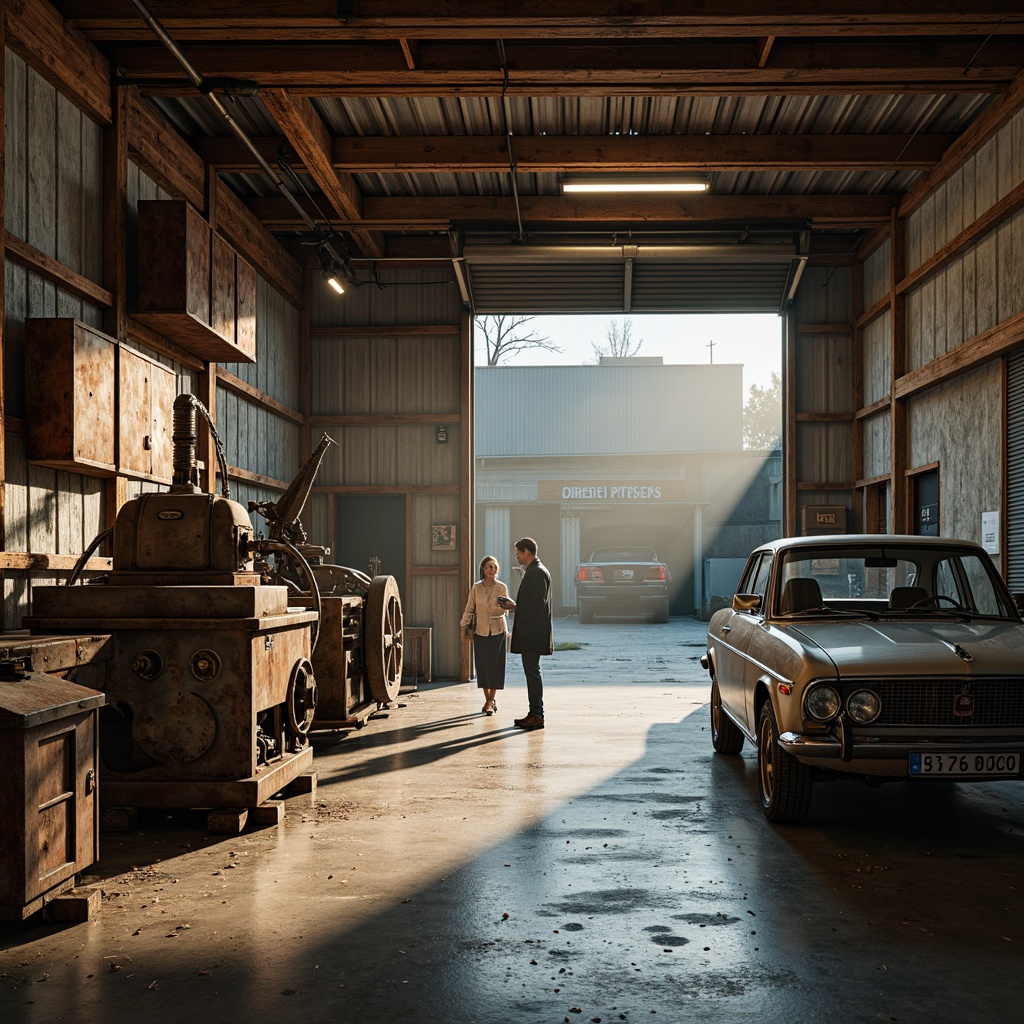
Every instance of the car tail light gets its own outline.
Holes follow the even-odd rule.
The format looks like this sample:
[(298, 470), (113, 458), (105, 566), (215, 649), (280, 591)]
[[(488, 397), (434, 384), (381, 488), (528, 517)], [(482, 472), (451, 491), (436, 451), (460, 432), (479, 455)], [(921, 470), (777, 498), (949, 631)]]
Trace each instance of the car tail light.
[(670, 573), (665, 566), (657, 566), (648, 570), (645, 577), (646, 581), (660, 581), (671, 582), (671, 577)]
[(577, 571), (576, 578), (576, 582), (604, 582), (603, 571), (598, 567), (580, 566)]

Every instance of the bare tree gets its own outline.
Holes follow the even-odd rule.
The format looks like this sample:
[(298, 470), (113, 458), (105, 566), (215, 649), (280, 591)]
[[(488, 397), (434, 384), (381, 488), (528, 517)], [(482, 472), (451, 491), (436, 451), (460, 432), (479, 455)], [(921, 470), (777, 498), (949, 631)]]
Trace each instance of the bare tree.
[(561, 346), (556, 345), (548, 336), (540, 336), (535, 329), (528, 327), (534, 317), (521, 315), (486, 315), (475, 318), (475, 328), (484, 338), (486, 345), (488, 366), (495, 366), (527, 350), (536, 348), (552, 352), (562, 352)]
[(628, 357), (636, 354), (640, 349), (643, 343), (642, 337), (634, 340), (632, 336), (633, 326), (632, 318), (625, 317), (620, 328), (617, 320), (612, 320), (606, 334), (606, 343), (599, 345), (591, 342), (597, 362), (602, 357)]

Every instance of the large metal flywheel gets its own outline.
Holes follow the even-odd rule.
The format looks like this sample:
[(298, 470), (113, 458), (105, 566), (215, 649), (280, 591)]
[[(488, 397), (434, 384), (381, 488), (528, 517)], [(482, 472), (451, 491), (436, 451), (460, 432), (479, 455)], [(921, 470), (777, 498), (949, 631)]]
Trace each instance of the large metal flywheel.
[(379, 703), (390, 703), (398, 694), (401, 684), (403, 657), (403, 619), (399, 589), (395, 577), (382, 575), (372, 579), (366, 600), (364, 623), (364, 643), (366, 678), (372, 698)]

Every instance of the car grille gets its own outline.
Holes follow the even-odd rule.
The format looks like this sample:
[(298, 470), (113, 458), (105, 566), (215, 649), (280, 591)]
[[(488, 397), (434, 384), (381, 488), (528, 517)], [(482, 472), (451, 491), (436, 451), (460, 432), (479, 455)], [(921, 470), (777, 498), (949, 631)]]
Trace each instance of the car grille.
[[(874, 724), (895, 726), (981, 728), (1005, 726), (1024, 726), (1024, 679), (983, 679), (971, 678), (936, 680), (927, 679), (867, 680), (843, 687), (844, 697), (858, 688), (872, 689), (881, 697), (882, 713)], [(970, 694), (973, 699), (973, 713), (962, 717), (954, 715), (955, 702), (960, 694)]]

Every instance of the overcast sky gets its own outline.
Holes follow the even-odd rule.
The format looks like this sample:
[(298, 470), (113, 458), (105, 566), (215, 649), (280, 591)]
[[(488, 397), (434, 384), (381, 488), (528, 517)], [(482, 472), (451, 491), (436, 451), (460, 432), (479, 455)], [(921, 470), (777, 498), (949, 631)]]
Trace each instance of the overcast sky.
[[(627, 314), (633, 320), (632, 337), (644, 339), (637, 355), (662, 357), (666, 364), (743, 363), (744, 399), (752, 384), (769, 385), (772, 371), (781, 373), (781, 318), (773, 314), (689, 315)], [(559, 354), (534, 348), (509, 360), (507, 365), (571, 365), (595, 362), (592, 343), (603, 344), (611, 321), (616, 320), (621, 328), (625, 316), (585, 315), (534, 316), (532, 325), (540, 336), (546, 335), (563, 349)], [(486, 365), (486, 353), (477, 352), (477, 365)]]

